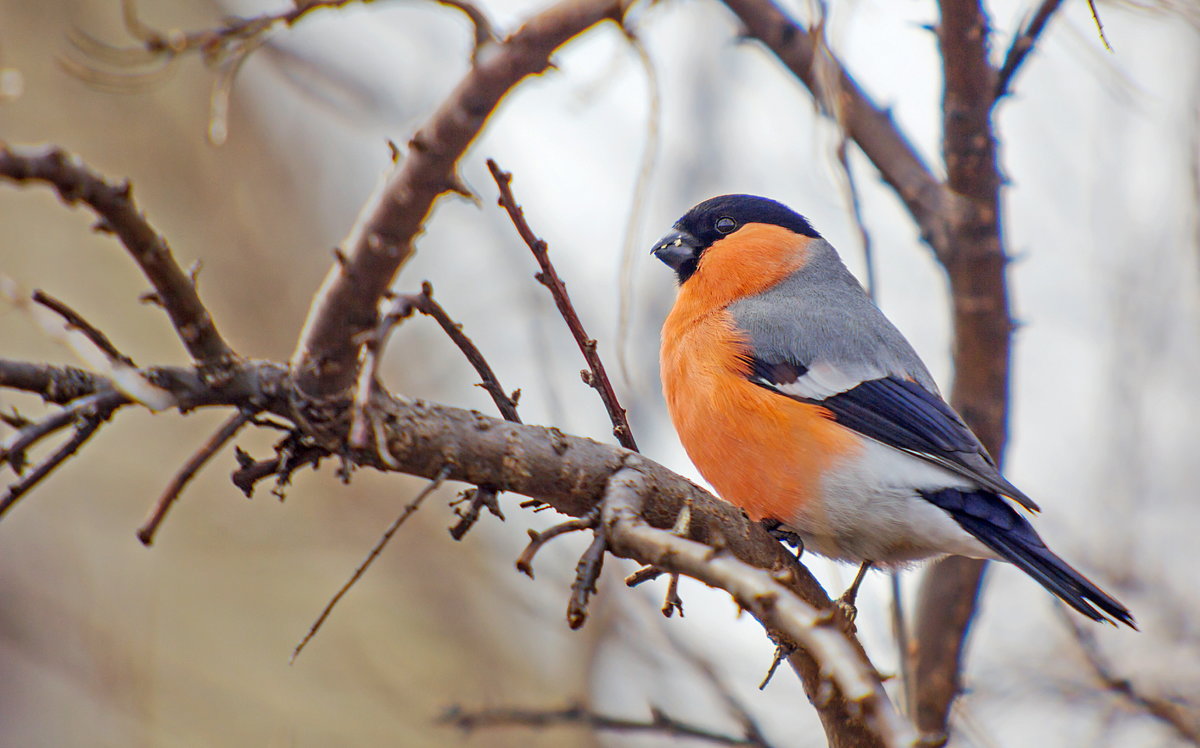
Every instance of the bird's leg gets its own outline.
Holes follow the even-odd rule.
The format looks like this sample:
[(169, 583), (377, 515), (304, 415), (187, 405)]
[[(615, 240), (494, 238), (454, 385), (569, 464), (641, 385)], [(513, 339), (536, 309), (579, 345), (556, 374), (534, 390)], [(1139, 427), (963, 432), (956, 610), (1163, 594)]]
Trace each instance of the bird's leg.
[(853, 623), (857, 615), (857, 609), (855, 605), (857, 594), (866, 573), (872, 567), (873, 562), (869, 560), (864, 560), (861, 565), (854, 580), (847, 590), (835, 601), (835, 605), (840, 608), (848, 620)]

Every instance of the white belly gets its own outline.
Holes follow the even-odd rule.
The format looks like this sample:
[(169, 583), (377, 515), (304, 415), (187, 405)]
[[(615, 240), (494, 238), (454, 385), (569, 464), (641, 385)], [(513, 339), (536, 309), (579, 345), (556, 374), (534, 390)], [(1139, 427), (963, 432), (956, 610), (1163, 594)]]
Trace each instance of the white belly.
[(884, 565), (899, 565), (933, 556), (952, 554), (991, 559), (997, 558), (996, 554), (964, 530), (943, 510), (921, 497), (915, 489), (976, 488), (968, 479), (870, 439), (864, 439), (864, 452), (830, 472), (822, 482), (823, 499), (800, 513), (788, 526), (802, 537), (806, 550), (831, 558), (858, 562), (869, 560)]

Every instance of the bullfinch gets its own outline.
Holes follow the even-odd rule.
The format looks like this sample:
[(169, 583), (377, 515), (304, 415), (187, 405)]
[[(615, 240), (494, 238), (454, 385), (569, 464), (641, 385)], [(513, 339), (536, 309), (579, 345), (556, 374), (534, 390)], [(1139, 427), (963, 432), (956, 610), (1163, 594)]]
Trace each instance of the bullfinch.
[(1136, 625), (1130, 611), (1049, 550), (1022, 513), (1039, 507), (1004, 477), (978, 439), (943, 398), (928, 371), (904, 336), (881, 313), (833, 249), (802, 216), (776, 201), (749, 195), (725, 195), (695, 205), (651, 251), (678, 274), (679, 293), (662, 329), (661, 378), (670, 416), (690, 459), (722, 498), (744, 509), (751, 518), (799, 537), (805, 549), (833, 559), (896, 567), (927, 557), (952, 554), (1011, 562), (1087, 618)]

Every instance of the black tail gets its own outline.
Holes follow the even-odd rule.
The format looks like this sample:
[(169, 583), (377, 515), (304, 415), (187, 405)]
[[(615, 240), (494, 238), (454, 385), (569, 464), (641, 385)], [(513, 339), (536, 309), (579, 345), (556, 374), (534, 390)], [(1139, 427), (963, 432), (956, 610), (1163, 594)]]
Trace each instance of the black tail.
[(1031, 525), (999, 496), (988, 492), (966, 492), (955, 489), (921, 492), (924, 498), (947, 512), (966, 531), (1004, 558), (1025, 572), (1081, 614), (1098, 621), (1116, 620), (1137, 630), (1134, 618), (1126, 607), (1102, 590), (1048, 549)]

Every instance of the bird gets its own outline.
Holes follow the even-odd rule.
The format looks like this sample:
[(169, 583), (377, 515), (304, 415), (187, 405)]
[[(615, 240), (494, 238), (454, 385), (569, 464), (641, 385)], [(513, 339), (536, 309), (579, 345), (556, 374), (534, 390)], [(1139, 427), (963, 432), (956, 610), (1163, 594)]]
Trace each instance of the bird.
[(951, 555), (1010, 562), (1086, 618), (1137, 627), (1131, 611), (1051, 551), (1025, 516), (1039, 511), (1038, 504), (1007, 480), (963, 418), (943, 399), (934, 380), (909, 342), (876, 306), (835, 250), (802, 215), (769, 198), (735, 193), (711, 198), (689, 209), (650, 250), (677, 275), (678, 293), (661, 329), (660, 372), (668, 412), (689, 458), (718, 495), (774, 531), (775, 537), (799, 539), (804, 549), (829, 558), (862, 564), (855, 582), (841, 599), (850, 605), (865, 572), (871, 567), (904, 568), (923, 559)]

